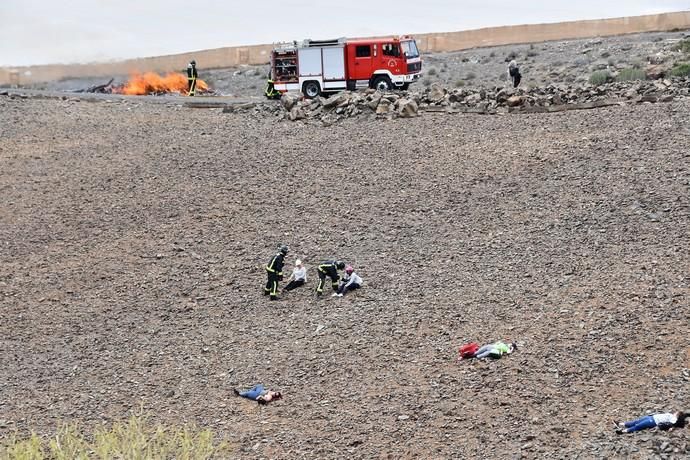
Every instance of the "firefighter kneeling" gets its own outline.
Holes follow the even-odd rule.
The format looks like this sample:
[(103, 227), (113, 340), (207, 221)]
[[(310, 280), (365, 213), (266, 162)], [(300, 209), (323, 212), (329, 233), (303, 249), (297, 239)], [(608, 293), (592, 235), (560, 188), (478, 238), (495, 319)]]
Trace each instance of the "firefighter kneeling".
[(269, 99), (280, 99), (281, 97), (281, 92), (280, 92), (275, 89), (274, 82), (270, 73), (269, 74), (264, 94)]
[(278, 282), (283, 280), (283, 276), (282, 270), (284, 263), (284, 258), (288, 251), (288, 246), (282, 246), (278, 254), (277, 254), (271, 259), (266, 267), (268, 281), (264, 290), (264, 295), (270, 295), (270, 300), (277, 300)]
[(345, 267), (345, 263), (341, 261), (326, 261), (319, 265), (317, 271), (319, 277), (319, 281), (316, 290), (317, 295), (322, 295), (326, 277), (330, 277), (332, 282), (332, 289), (337, 292), (339, 285), (339, 278), (338, 270), (343, 270)]

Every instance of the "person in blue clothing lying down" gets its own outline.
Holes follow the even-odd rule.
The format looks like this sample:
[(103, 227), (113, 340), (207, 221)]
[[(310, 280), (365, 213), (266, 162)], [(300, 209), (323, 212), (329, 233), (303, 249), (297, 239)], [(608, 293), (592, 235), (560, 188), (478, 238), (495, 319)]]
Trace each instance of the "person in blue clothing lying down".
[(622, 423), (614, 420), (614, 424), (617, 434), (630, 433), (646, 429), (657, 427), (661, 429), (669, 429), (675, 427), (682, 427), (685, 425), (687, 414), (681, 411), (673, 413), (660, 413), (644, 416), (634, 420)]
[(249, 390), (240, 391), (234, 388), (233, 391), (237, 397), (239, 396), (256, 401), (260, 404), (264, 405), (271, 401), (283, 398), (281, 392), (265, 389), (264, 385), (260, 384), (256, 384)]

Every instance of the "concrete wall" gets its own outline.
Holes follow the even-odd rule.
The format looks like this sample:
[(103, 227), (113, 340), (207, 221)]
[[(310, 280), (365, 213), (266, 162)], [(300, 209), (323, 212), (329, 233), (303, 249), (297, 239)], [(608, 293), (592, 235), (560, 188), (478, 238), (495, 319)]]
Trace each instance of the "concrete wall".
[[(414, 35), (422, 52), (436, 52), (455, 51), (480, 47), (604, 36), (610, 36), (644, 32), (682, 30), (690, 29), (690, 11), (622, 18), (527, 25), (495, 27), (456, 32), (421, 34)], [(0, 68), (0, 84), (26, 84), (56, 80), (69, 77), (107, 77), (135, 72), (154, 71), (158, 72), (183, 71), (190, 59), (196, 59), (200, 69), (226, 67), (247, 64), (263, 64), (268, 62), (272, 45), (257, 45), (253, 46), (220, 48), (181, 54), (135, 59), (109, 63), (70, 65), (50, 65), (8, 68)], [(304, 37), (286, 37), (292, 39), (300, 39)]]

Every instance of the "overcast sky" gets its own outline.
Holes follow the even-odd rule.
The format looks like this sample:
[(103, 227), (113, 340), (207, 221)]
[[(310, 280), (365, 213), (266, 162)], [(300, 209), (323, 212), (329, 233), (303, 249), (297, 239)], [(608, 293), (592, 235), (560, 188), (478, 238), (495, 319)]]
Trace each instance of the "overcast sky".
[(398, 0), (394, 1), (346, 0), (341, 2), (296, 0), (269, 1), (227, 0), (0, 0), (0, 66), (103, 61), (125, 58), (177, 53), (226, 46), (269, 43), (296, 39), (454, 31), (492, 26), (625, 16), (685, 10), (690, 10), (690, 0), (455, 0)]

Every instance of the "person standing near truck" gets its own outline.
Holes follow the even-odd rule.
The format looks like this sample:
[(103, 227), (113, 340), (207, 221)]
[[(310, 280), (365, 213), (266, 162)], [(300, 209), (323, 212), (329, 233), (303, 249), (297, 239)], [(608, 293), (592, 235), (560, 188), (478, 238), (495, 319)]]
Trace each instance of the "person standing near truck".
[(195, 60), (191, 60), (187, 67), (188, 91), (188, 96), (194, 96), (196, 88), (196, 83), (198, 76)]

